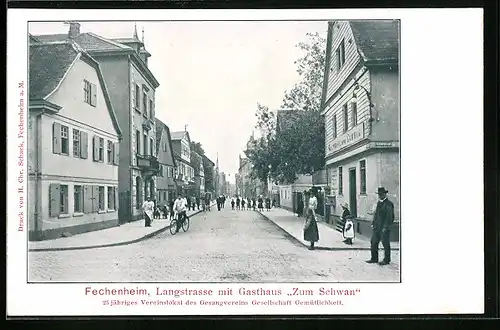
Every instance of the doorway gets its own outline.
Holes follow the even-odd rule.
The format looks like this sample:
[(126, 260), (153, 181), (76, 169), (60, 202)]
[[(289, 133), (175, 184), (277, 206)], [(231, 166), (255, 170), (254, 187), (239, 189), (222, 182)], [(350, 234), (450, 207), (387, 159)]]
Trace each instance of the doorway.
[(353, 217), (357, 217), (357, 202), (356, 181), (356, 168), (350, 168), (349, 171), (349, 200), (350, 212)]

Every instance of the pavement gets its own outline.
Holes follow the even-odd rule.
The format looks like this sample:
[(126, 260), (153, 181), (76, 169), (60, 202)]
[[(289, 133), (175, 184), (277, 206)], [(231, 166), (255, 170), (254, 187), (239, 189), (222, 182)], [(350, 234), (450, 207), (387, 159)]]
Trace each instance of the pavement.
[[(342, 242), (344, 239), (341, 232), (339, 232), (332, 226), (322, 221), (318, 221), (319, 240), (315, 245), (316, 249), (335, 250), (370, 250), (370, 238), (358, 234), (353, 241), (353, 245), (348, 245)], [(274, 208), (269, 211), (261, 212), (263, 216), (304, 245), (308, 246), (311, 244), (303, 239), (303, 229), (305, 221), (305, 217), (299, 217), (293, 212), (280, 208)], [(391, 242), (391, 250), (399, 250), (400, 246), (399, 242)]]
[[(50, 240), (38, 241), (29, 241), (29, 251), (53, 251), (84, 249), (88, 249), (126, 245), (136, 243), (156, 235), (168, 229), (171, 221), (168, 219), (154, 219), (151, 224), (151, 227), (145, 227), (144, 220), (135, 221), (118, 226), (106, 229), (84, 233), (68, 237), (64, 237)], [(188, 216), (192, 216), (201, 212), (200, 210), (187, 212)]]
[[(232, 282), (260, 283), (291, 282), (400, 282), (400, 258), (399, 251), (392, 251), (392, 263), (385, 266), (364, 263), (369, 257), (369, 252), (356, 250), (340, 250), (336, 251), (318, 250), (311, 251), (256, 211), (233, 211), (227, 207), (220, 212), (215, 209), (192, 217), (189, 230), (172, 236), (168, 230), (134, 244), (90, 249), (58, 251), (40, 251), (28, 253), (28, 281), (33, 282), (176, 282), (205, 282), (209, 283)], [(277, 209), (270, 212), (277, 213)]]

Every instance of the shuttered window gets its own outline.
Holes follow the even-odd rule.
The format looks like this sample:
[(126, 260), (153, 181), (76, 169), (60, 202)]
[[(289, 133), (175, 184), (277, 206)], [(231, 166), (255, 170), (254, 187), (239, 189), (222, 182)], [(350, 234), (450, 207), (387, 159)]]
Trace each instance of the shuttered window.
[(148, 97), (146, 91), (144, 91), (143, 94), (143, 115), (145, 116), (149, 116), (148, 105)]
[(92, 203), (92, 211), (93, 213), (97, 213), (99, 210), (99, 186), (95, 185), (93, 185), (92, 188), (92, 199), (91, 197)]
[(74, 211), (75, 213), (79, 213), (83, 212), (83, 193), (82, 186), (78, 185), (75, 185), (74, 188)]
[(113, 143), (113, 164), (115, 165), (119, 165), (119, 143), (117, 142), (115, 143)]
[(97, 86), (94, 84), (86, 80), (84, 80), (84, 102), (94, 107), (96, 107), (97, 103)]
[(107, 143), (107, 162), (108, 164), (112, 164), (114, 160), (113, 154), (114, 148), (113, 142), (108, 140)]
[(88, 157), (88, 135), (86, 132), (80, 131), (80, 157), (83, 159), (87, 159)]
[(60, 185), (56, 183), (51, 183), (49, 186), (49, 216), (52, 217), (59, 216), (60, 212)]
[(153, 100), (150, 99), (149, 101), (149, 105), (150, 117), (153, 118), (154, 118), (155, 114), (154, 111)]
[(68, 214), (68, 185), (60, 185), (60, 192), (59, 196), (60, 202), (60, 214)]
[(139, 85), (135, 84), (134, 102), (134, 107), (136, 111), (141, 112), (140, 107), (140, 89)]
[(103, 162), (104, 160), (104, 140), (103, 138), (99, 138), (99, 161)]
[(140, 147), (141, 144), (140, 143), (141, 135), (139, 130), (136, 130), (135, 139), (136, 154), (141, 154)]
[(76, 129), (73, 129), (73, 156), (76, 157), (80, 158), (80, 147), (81, 145), (80, 140), (81, 136), (80, 135), (80, 131)]
[(110, 210), (115, 210), (115, 187), (107, 187), (107, 199), (108, 197), (107, 205), (107, 209)]
[(147, 155), (148, 151), (148, 139), (147, 134), (144, 130), (143, 133), (143, 144), (144, 142), (143, 149), (143, 154), (144, 156)]
[(150, 154), (151, 156), (155, 156), (154, 149), (154, 142), (153, 138), (150, 138)]
[(99, 186), (98, 189), (98, 210), (101, 211), (105, 210), (105, 187), (103, 186)]

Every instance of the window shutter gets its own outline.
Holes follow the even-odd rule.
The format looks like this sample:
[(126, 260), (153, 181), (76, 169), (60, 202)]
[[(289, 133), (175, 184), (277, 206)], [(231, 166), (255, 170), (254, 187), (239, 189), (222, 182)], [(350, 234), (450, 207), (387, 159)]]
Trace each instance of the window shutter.
[(114, 189), (114, 204), (115, 210), (118, 210), (119, 206), (119, 196), (118, 189), (116, 186)]
[(85, 185), (83, 187), (83, 212), (86, 213), (91, 213), (92, 211), (92, 186), (86, 185)]
[(95, 185), (93, 185), (92, 188), (92, 212), (95, 213), (99, 211), (99, 186)]
[(113, 143), (113, 164), (115, 165), (119, 165), (119, 143), (117, 142), (118, 143)]
[(84, 159), (87, 159), (88, 157), (88, 135), (86, 132), (80, 131), (80, 157)]
[(135, 107), (136, 102), (135, 95), (136, 95), (135, 88), (135, 83), (132, 83), (131, 88), (132, 86), (132, 109), (136, 108)]
[(95, 107), (96, 106), (97, 96), (97, 88), (95, 84), (91, 84), (91, 105)]
[(94, 134), (93, 141), (93, 159), (94, 161), (98, 161), (99, 159), (99, 137), (95, 135)]
[(49, 199), (50, 207), (50, 216), (52, 217), (59, 216), (60, 214), (60, 184), (52, 183), (51, 183), (49, 187), (50, 192), (49, 190), (50, 200)]
[(61, 154), (61, 125), (58, 123), (54, 122), (53, 125), (53, 153), (56, 154)]

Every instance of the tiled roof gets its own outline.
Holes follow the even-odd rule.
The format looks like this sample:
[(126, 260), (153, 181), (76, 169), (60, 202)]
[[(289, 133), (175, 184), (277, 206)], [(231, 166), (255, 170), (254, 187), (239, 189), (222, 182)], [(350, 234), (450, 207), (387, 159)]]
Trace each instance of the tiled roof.
[(365, 61), (376, 61), (399, 60), (399, 20), (357, 20), (355, 21), (350, 21), (351, 28), (358, 48), (360, 49)]
[(41, 99), (45, 97), (56, 88), (76, 57), (78, 53), (70, 43), (61, 43), (57, 44), (38, 44), (30, 45), (29, 54), (29, 94), (30, 99)]
[[(132, 48), (115, 41), (96, 35), (92, 33), (81, 33), (73, 40), (76, 42), (83, 48), (88, 51), (111, 51), (128, 50), (132, 50)], [(62, 41), (69, 40), (68, 34), (54, 34), (50, 35), (37, 35), (36, 38), (43, 42), (47, 42)]]

